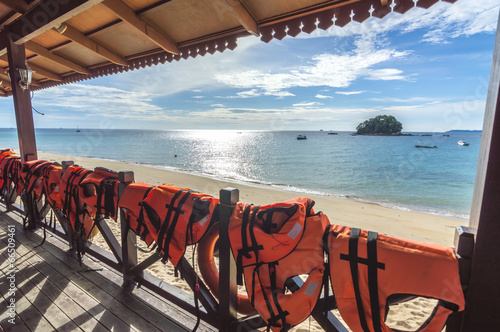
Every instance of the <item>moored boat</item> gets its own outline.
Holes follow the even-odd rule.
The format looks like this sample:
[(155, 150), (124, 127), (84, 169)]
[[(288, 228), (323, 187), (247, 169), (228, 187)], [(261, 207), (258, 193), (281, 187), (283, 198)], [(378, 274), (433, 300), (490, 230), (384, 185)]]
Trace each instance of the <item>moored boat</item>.
[(458, 144), (462, 146), (469, 146), (469, 143), (465, 141), (461, 140), (457, 142), (459, 143)]
[(297, 138), (297, 140), (303, 140), (307, 139), (306, 135), (298, 135)]
[(437, 146), (433, 145), (435, 146), (426, 145), (416, 144), (415, 147), (418, 148), (437, 148)]

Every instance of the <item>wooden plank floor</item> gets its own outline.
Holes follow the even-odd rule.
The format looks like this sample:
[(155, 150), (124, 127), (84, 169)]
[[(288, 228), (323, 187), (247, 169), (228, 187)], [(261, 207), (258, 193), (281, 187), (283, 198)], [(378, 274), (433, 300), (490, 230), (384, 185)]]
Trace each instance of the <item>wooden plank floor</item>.
[[(121, 287), (123, 280), (117, 272), (88, 257), (83, 260), (86, 269), (82, 268), (76, 259), (66, 252), (68, 246), (55, 236), (47, 235), (47, 241), (41, 246), (42, 238), (39, 234), (23, 230), (21, 218), (13, 213), (0, 213), (0, 331), (85, 331), (189, 331), (194, 325), (196, 319), (147, 290), (136, 288), (129, 292)], [(9, 264), (9, 225), (15, 225), (15, 269)], [(15, 298), (15, 315), (10, 315), (9, 306), (11, 298)], [(214, 331), (213, 327), (202, 324), (198, 331)]]

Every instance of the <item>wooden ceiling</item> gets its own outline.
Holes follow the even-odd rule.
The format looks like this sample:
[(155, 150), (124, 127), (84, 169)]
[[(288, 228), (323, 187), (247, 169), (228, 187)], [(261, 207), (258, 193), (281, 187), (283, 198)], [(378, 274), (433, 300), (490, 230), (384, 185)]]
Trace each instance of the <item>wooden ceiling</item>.
[[(4, 70), (0, 70), (0, 95), (7, 96), (11, 94), (11, 84), (5, 72), (8, 68), (7, 46), (10, 40), (25, 46), (28, 65), (34, 70), (32, 91), (62, 84), (70, 83), (172, 61), (233, 49), (237, 46), (237, 38), (250, 35), (259, 36), (264, 42), (296, 35), (302, 32), (310, 33), (317, 28), (327, 29), (333, 25), (344, 26), (353, 20), (360, 23), (372, 16), (381, 18), (392, 11), (403, 14), (416, 5), (412, 0), (384, 0), (159, 0), (0, 0), (0, 65)], [(419, 0), (416, 6), (428, 8), (440, 0)], [(454, 2), (457, 0), (441, 0), (447, 2)]]

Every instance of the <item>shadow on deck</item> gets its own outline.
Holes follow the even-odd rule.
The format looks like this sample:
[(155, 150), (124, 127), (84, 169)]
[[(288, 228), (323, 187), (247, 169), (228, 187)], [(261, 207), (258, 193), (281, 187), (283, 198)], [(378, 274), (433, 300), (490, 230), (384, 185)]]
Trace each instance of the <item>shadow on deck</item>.
[[(195, 318), (145, 289), (138, 288), (128, 291), (122, 288), (123, 279), (121, 275), (88, 256), (84, 257), (82, 267), (74, 256), (67, 252), (67, 245), (51, 233), (47, 232), (47, 238), (43, 246), (38, 246), (42, 242), (41, 229), (35, 233), (23, 229), (22, 220), (17, 214), (0, 212), (0, 326), (6, 331), (157, 331), (188, 331), (195, 325)], [(12, 252), (12, 243), (15, 243), (15, 270), (11, 266), (8, 255)], [(14, 297), (15, 316), (11, 315), (9, 305)], [(202, 325), (198, 331), (215, 331), (210, 326)], [(9, 241), (14, 233), (13, 241)]]

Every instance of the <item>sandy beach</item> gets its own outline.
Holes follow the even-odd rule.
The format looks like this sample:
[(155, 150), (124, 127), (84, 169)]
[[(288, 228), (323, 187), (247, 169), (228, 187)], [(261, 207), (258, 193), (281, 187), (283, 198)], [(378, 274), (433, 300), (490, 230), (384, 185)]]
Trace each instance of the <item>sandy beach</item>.
[[(447, 218), (409, 211), (393, 209), (376, 204), (329, 196), (306, 195), (316, 201), (315, 210), (322, 211), (328, 216), (331, 223), (358, 227), (408, 239), (442, 244), (452, 246), (456, 227), (460, 225), (467, 225), (467, 221)], [(92, 169), (97, 166), (104, 167), (117, 171), (134, 171), (135, 182), (142, 182), (157, 185), (165, 183), (182, 187), (186, 187), (218, 197), (219, 190), (226, 187), (238, 188), (240, 192), (240, 201), (258, 204), (268, 204), (281, 201), (300, 196), (300, 193), (286, 191), (268, 186), (228, 182), (207, 177), (136, 164), (98, 159), (76, 157), (45, 153), (39, 153), (39, 159), (54, 161), (72, 160), (77, 164), (86, 168)], [(392, 307), (387, 321), (395, 328), (415, 329), (421, 324), (432, 310), (433, 304), (430, 300), (419, 298), (412, 301)], [(156, 263), (147, 270), (189, 293), (189, 286), (181, 279), (174, 276), (174, 270), (171, 264)], [(315, 321), (309, 319), (293, 329), (293, 331), (322, 331)], [(103, 238), (99, 234), (92, 241), (105, 248), (107, 247)], [(110, 226), (118, 239), (120, 230), (117, 223), (109, 222)], [(186, 255), (191, 259), (192, 252), (188, 247)], [(139, 259), (145, 258), (147, 254), (139, 253)], [(338, 311), (333, 312), (338, 316)]]

